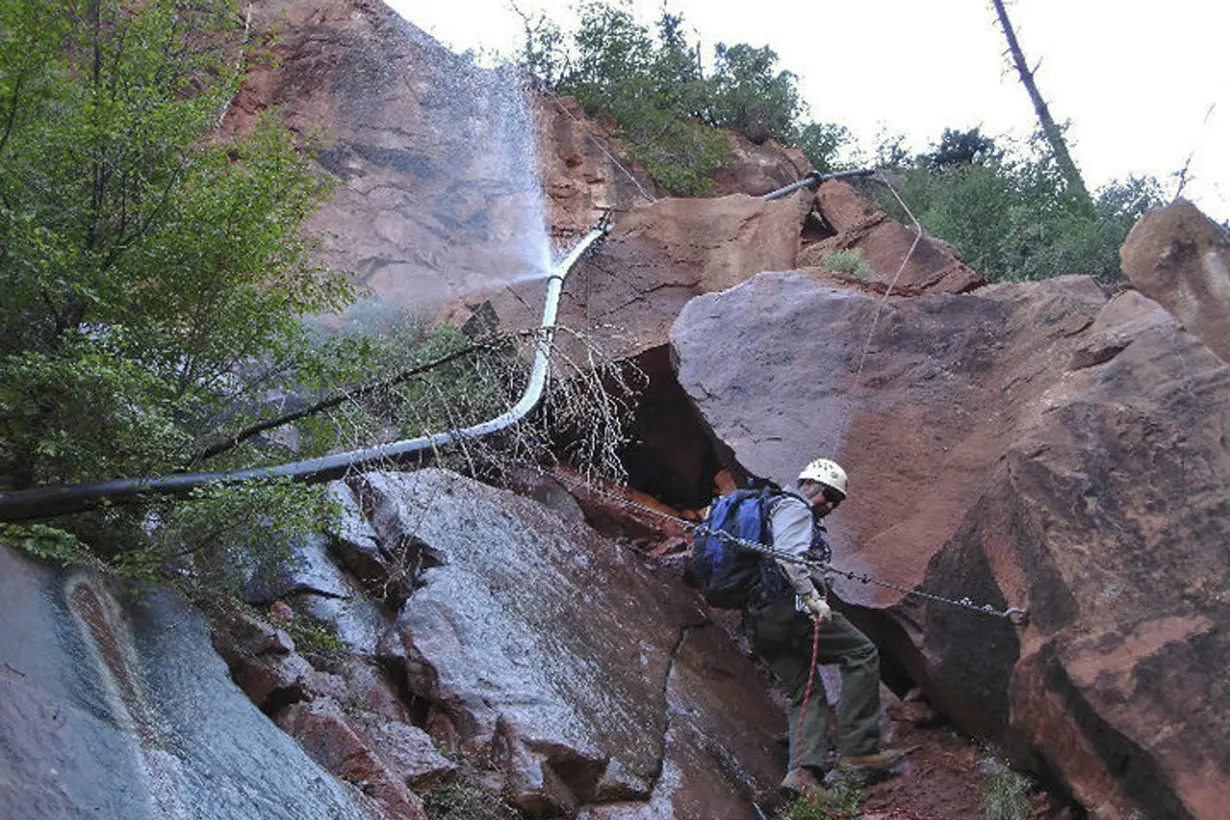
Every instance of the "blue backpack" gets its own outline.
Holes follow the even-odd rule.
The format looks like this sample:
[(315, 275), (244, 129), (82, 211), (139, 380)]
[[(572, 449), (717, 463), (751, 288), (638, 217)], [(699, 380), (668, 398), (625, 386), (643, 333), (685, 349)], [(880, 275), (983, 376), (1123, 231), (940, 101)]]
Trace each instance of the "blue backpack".
[(789, 494), (769, 482), (759, 482), (757, 486), (737, 490), (714, 501), (702, 525), (696, 529), (693, 537), (692, 568), (707, 603), (716, 608), (737, 609), (775, 597), (785, 583), (784, 575), (772, 559), (760, 552), (741, 546), (735, 539), (772, 547), (772, 536), (769, 518), (769, 506), (774, 499)]

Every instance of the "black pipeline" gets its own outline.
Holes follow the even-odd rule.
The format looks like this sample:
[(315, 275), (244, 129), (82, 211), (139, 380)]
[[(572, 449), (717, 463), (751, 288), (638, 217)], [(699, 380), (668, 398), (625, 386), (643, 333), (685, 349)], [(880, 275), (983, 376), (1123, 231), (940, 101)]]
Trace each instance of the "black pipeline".
[(871, 169), (857, 169), (823, 174), (816, 171), (812, 171), (799, 180), (779, 189), (764, 195), (762, 199), (767, 201), (783, 197), (803, 187), (817, 188), (822, 182), (830, 180), (871, 176), (876, 172)]
[(199, 487), (220, 483), (233, 483), (274, 478), (286, 478), (303, 483), (320, 483), (340, 478), (356, 469), (403, 461), (412, 455), (463, 440), (476, 438), (504, 429), (524, 417), (538, 402), (545, 386), (558, 306), (564, 278), (591, 245), (611, 231), (612, 225), (605, 217), (603, 222), (588, 233), (552, 271), (549, 277), (541, 327), (529, 385), (519, 401), (504, 413), (488, 421), (470, 427), (390, 443), (385, 445), (273, 466), (216, 472), (195, 472), (137, 479), (119, 479), (89, 484), (51, 486), (0, 494), (0, 521), (23, 521), (81, 512), (106, 503), (127, 503), (146, 495), (184, 495)]

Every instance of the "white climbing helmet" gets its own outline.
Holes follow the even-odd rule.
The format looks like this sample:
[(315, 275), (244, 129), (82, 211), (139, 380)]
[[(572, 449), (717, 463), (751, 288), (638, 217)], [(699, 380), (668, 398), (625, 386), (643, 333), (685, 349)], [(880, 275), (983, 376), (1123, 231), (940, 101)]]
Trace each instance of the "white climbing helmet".
[(843, 497), (847, 495), (847, 472), (833, 460), (821, 458), (813, 460), (803, 469), (798, 478), (800, 482), (807, 480), (818, 482), (834, 489), (841, 493)]

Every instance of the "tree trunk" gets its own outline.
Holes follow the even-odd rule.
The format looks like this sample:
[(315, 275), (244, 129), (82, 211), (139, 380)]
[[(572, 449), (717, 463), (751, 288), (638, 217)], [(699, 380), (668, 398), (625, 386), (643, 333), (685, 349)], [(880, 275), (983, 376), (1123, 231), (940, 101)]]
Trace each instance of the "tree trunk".
[(992, 0), (1015, 66), (1020, 78), (1028, 93), (1040, 123), (1043, 134), (1053, 152), (1062, 174), (1072, 192), (1091, 205), (1092, 201), (1079, 170), (1070, 155), (1062, 132), (1055, 122), (1034, 80), (1033, 72), (1029, 69), (1002, 0)]

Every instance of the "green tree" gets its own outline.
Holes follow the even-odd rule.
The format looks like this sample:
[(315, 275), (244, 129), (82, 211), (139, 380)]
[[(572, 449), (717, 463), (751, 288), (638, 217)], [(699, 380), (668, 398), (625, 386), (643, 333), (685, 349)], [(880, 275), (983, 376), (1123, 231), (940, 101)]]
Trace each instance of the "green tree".
[[(244, 138), (222, 140), (216, 126), (254, 53), (244, 44), (239, 10), (230, 0), (0, 0), (0, 394), (0, 489), (163, 473), (180, 467), (234, 408), (253, 408), (265, 392), (325, 381), (333, 368), (329, 356), (310, 344), (300, 315), (342, 308), (352, 296), (345, 279), (310, 266), (301, 224), (328, 193), (329, 183), (311, 171), (310, 150), (270, 116)], [(126, 530), (113, 511), (71, 525), (99, 540), (142, 542), (141, 511), (128, 515)]]
[(796, 142), (815, 170), (825, 173), (838, 170), (840, 165), (838, 154), (852, 142), (852, 135), (847, 127), (834, 123), (821, 123), (811, 122), (802, 127)]
[(649, 31), (636, 21), (629, 10), (598, 2), (587, 2), (580, 7), (579, 27), (575, 35), (576, 56), (572, 61), (572, 69), (561, 81), (561, 90), (575, 95), (586, 109), (607, 114), (619, 120), (621, 115), (626, 119), (632, 111), (655, 104), (650, 92), (654, 85), (650, 69), (653, 64), (654, 43)]
[[(965, 132), (946, 129), (939, 142), (908, 165), (902, 195), (926, 230), (956, 245), (970, 266), (992, 281), (1034, 280), (1069, 273), (1089, 274), (1108, 284), (1121, 278), (1117, 253), (1132, 226), (1144, 212), (1161, 204), (1160, 187), (1151, 177), (1111, 184), (1099, 193), (1091, 213), (1082, 192), (1074, 191), (1044, 140), (1034, 140), (1026, 150), (1000, 150), (994, 140), (974, 130)], [(880, 204), (900, 219), (906, 218), (893, 199), (877, 193)], [(895, 141), (881, 152), (892, 151), (901, 156), (900, 144)]]
[(794, 73), (777, 68), (778, 57), (772, 49), (741, 44), (716, 46), (713, 76), (705, 77), (699, 47), (688, 41), (684, 18), (664, 8), (653, 29), (636, 21), (627, 2), (588, 1), (578, 7), (579, 22), (570, 44), (556, 24), (523, 16), (526, 39), (521, 56), (527, 69), (560, 93), (574, 96), (590, 115), (612, 120), (629, 155), (671, 194), (707, 194), (712, 184), (710, 173), (728, 159), (730, 148), (726, 128), (759, 143), (771, 138), (789, 144), (797, 142), (819, 170), (830, 170), (849, 136), (841, 126), (813, 123), (801, 126), (803, 110)]
[(712, 184), (707, 175), (726, 158), (729, 148), (728, 138), (699, 120), (698, 111), (711, 92), (682, 33), (682, 18), (664, 12), (658, 22), (657, 37), (635, 19), (626, 6), (591, 1), (580, 7), (580, 23), (574, 39), (574, 55), (567, 61), (572, 68), (560, 79), (559, 92), (574, 95), (589, 114), (613, 120), (629, 154), (663, 187), (676, 194), (704, 194)]
[(709, 117), (712, 124), (733, 130), (760, 144), (771, 138), (790, 142), (794, 138), (797, 119), (804, 110), (797, 90), (797, 76), (791, 72), (777, 69), (778, 55), (768, 46), (757, 48), (744, 44), (729, 46), (719, 43), (715, 50), (716, 62), (714, 78), (715, 93)]
[(945, 128), (939, 142), (932, 151), (919, 157), (931, 171), (938, 172), (953, 168), (975, 164), (984, 164), (1002, 159), (1003, 152), (998, 149), (993, 138), (983, 136), (978, 127), (965, 131)]

